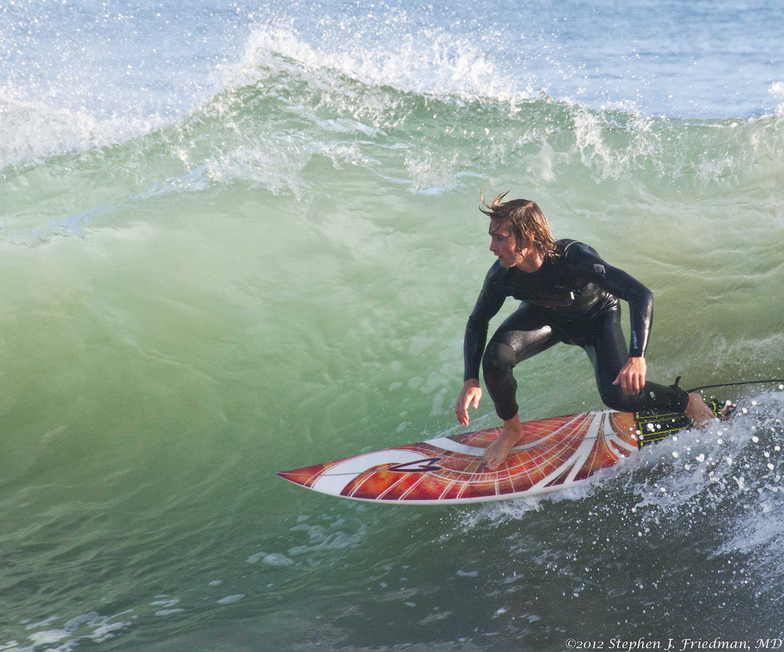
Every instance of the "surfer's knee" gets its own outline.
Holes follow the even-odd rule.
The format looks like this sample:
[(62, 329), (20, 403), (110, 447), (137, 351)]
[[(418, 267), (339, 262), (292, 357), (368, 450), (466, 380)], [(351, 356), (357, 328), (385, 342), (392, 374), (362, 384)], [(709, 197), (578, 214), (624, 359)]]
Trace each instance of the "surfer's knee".
[(516, 357), (514, 349), (505, 343), (491, 341), (486, 348), (483, 358), (483, 368), (485, 383), (498, 415), (503, 420), (508, 420), (518, 413), (518, 408), (516, 400), (516, 393), (517, 385), (512, 370), (516, 363)]
[(600, 387), (600, 396), (604, 404), (612, 409), (624, 412), (633, 412), (654, 409), (662, 411), (681, 412), (685, 409), (688, 402), (689, 395), (679, 387), (671, 386), (664, 386), (652, 383), (646, 383), (645, 387), (639, 392), (635, 394), (624, 394), (619, 385), (606, 387)]
[(619, 386), (611, 386), (608, 388), (606, 387), (600, 388), (600, 397), (602, 401), (608, 408), (619, 411), (626, 412), (632, 412), (639, 409), (640, 398), (639, 394), (624, 394)]
[(516, 357), (514, 349), (506, 343), (491, 341), (487, 346), (483, 356), (483, 370), (485, 379), (487, 383), (491, 383), (495, 378), (506, 376), (516, 364)]

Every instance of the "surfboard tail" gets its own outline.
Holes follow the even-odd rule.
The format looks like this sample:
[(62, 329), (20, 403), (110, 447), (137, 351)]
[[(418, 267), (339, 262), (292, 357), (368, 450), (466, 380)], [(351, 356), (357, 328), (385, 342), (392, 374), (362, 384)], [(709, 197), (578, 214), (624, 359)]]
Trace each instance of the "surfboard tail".
[[(638, 442), (639, 448), (662, 440), (679, 431), (692, 428), (694, 424), (682, 413), (663, 413), (652, 411), (648, 412), (638, 412), (634, 415), (640, 432)], [(735, 410), (736, 406), (729, 401), (722, 401), (713, 399), (706, 402), (716, 417), (722, 421), (728, 420)]]

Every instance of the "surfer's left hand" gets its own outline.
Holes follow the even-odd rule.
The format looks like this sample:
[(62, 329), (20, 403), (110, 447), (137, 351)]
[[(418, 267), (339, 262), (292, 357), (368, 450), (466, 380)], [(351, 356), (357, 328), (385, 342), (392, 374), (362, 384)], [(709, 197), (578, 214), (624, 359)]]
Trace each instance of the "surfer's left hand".
[(612, 384), (616, 385), (620, 384), (622, 392), (628, 395), (636, 394), (644, 388), (647, 369), (647, 364), (644, 357), (630, 357)]

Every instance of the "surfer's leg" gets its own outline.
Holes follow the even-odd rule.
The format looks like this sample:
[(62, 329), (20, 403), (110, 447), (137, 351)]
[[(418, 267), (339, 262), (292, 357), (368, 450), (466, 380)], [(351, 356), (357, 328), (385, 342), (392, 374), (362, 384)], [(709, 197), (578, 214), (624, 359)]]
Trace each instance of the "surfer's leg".
[(486, 348), (483, 358), (483, 371), (485, 383), (500, 418), (505, 421), (513, 418), (519, 412), (516, 397), (517, 383), (513, 374), (513, 369), (518, 363), (543, 351), (560, 341), (554, 334), (552, 327), (546, 323), (529, 304), (523, 304), (520, 308), (507, 318), (493, 336)]
[(690, 395), (680, 388), (662, 385), (646, 381), (642, 390), (636, 394), (624, 394), (620, 386), (612, 384), (628, 358), (628, 352), (620, 321), (620, 309), (611, 309), (596, 317), (597, 321), (595, 329), (584, 347), (594, 367), (597, 384), (602, 401), (610, 408), (630, 412), (652, 409), (674, 412), (684, 412), (689, 404)]
[(493, 442), (486, 448), (482, 458), (482, 464), (489, 470), (495, 470), (503, 464), (514, 447), (522, 441), (524, 434), (522, 424), (517, 413), (512, 418), (504, 421), (504, 425), (501, 432)]
[(483, 457), (483, 463), (490, 470), (497, 469), (505, 460), (514, 446), (521, 441), (523, 434), (522, 425), (519, 418), (516, 396), (517, 383), (512, 372), (516, 364), (548, 348), (560, 340), (554, 335), (551, 327), (543, 322), (529, 305), (524, 304), (501, 325), (486, 348), (483, 359), (483, 367), (485, 383), (499, 416), (505, 423), (500, 435), (487, 448)]

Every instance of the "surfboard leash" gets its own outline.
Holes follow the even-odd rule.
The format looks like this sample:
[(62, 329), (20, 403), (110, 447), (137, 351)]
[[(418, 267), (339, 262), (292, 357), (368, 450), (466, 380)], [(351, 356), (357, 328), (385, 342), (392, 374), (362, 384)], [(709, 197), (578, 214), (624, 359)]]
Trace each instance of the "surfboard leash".
[[(747, 381), (743, 381), (726, 383), (714, 384), (696, 387), (691, 389), (685, 390), (687, 392), (692, 392), (707, 389), (720, 388), (734, 386), (740, 386), (756, 384), (779, 383), (784, 383), (784, 379), (766, 379), (768, 380)], [(678, 376), (673, 386), (678, 387), (682, 376)]]

